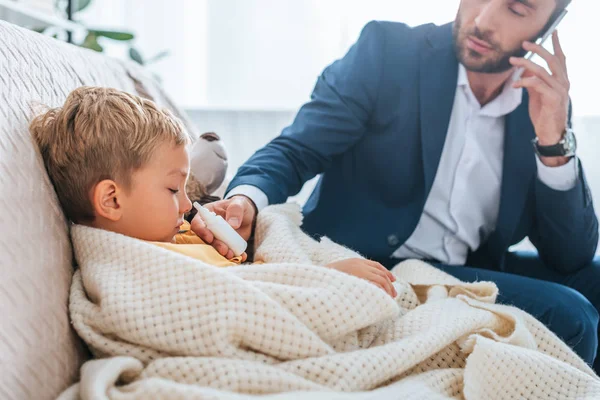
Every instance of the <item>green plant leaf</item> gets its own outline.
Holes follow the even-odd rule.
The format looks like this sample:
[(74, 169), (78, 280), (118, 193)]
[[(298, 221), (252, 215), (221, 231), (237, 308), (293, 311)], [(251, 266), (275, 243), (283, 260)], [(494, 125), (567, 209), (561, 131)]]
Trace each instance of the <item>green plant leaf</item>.
[(138, 50), (133, 47), (130, 47), (129, 51), (129, 55), (131, 59), (135, 61), (141, 65), (144, 65), (145, 63), (143, 58)]
[(128, 41), (133, 39), (134, 35), (133, 34), (128, 32), (117, 31), (97, 30), (91, 29), (90, 32), (92, 32), (97, 36), (101, 37), (100, 36), (120, 41)]
[(153, 63), (158, 61), (164, 58), (170, 54), (171, 53), (167, 50), (166, 50), (159, 52), (159, 53), (152, 57), (147, 60), (146, 61), (147, 64)]
[(104, 50), (103, 49), (100, 45), (97, 40), (97, 36), (92, 32), (89, 32), (81, 46), (82, 47), (94, 50), (98, 52), (102, 52)]

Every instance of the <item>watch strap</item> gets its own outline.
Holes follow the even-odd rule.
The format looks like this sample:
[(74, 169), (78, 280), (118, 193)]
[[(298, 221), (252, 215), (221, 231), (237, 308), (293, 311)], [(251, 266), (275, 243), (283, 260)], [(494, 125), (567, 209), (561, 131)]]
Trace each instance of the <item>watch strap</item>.
[(533, 139), (532, 143), (533, 143), (536, 154), (543, 157), (556, 157), (573, 156), (575, 152), (576, 145), (574, 140), (570, 140), (574, 135), (571, 129), (567, 129), (563, 135), (562, 139), (555, 145), (545, 146), (540, 145), (537, 137)]

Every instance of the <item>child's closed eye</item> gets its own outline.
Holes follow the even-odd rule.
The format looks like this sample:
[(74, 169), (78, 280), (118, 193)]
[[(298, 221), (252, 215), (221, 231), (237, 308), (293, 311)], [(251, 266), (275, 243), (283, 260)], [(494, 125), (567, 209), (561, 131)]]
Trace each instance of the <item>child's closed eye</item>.
[(175, 194), (179, 193), (179, 189), (173, 189), (169, 188), (170, 191), (174, 194)]

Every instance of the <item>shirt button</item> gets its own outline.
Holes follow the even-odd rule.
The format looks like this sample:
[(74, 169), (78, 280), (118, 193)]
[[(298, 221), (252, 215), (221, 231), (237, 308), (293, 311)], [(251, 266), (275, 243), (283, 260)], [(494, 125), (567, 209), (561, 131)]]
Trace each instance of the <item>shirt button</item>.
[(398, 237), (396, 235), (392, 234), (387, 237), (388, 244), (393, 247), (398, 246), (400, 242)]

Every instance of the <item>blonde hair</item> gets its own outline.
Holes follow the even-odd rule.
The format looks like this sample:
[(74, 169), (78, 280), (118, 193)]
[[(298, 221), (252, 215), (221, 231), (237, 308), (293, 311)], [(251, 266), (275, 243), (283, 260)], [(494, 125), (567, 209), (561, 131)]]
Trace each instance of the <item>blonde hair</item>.
[(177, 145), (188, 144), (189, 138), (182, 125), (168, 110), (160, 109), (153, 102), (115, 89), (96, 87), (80, 87), (70, 93), (62, 107), (51, 109), (33, 119), (30, 125), (30, 131), (40, 150), (47, 171), (67, 218), (74, 222), (94, 221), (94, 211), (91, 199), (91, 190), (99, 182), (106, 179), (112, 179), (123, 185), (127, 191), (130, 186), (132, 173), (144, 165), (150, 158), (159, 144), (169, 141)]

